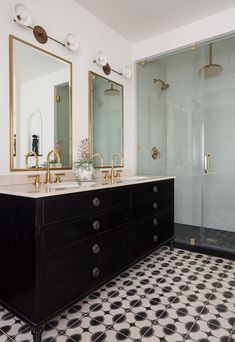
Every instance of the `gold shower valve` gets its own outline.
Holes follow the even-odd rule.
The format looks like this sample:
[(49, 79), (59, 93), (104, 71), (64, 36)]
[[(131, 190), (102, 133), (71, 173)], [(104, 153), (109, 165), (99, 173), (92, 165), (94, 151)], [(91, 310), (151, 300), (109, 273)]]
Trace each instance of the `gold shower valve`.
[(160, 158), (160, 151), (157, 149), (158, 148), (154, 146), (151, 150), (151, 155), (154, 160), (157, 160), (155, 159)]

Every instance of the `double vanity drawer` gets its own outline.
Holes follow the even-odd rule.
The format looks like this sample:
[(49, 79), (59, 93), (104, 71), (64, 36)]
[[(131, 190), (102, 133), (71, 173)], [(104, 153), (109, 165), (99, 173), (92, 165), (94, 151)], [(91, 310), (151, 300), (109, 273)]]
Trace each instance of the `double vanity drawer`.
[(163, 196), (172, 194), (174, 190), (174, 180), (162, 180), (164, 181), (153, 182), (134, 185), (131, 189), (132, 198), (134, 202), (137, 201), (142, 200), (153, 197), (157, 199), (157, 198), (161, 198)]
[(173, 209), (172, 209), (156, 214), (152, 214), (148, 216), (143, 218), (136, 222), (134, 230), (133, 243), (133, 257), (134, 259), (143, 255), (148, 251), (152, 250), (163, 243), (167, 240), (173, 237), (174, 233), (174, 213)]
[(132, 211), (133, 219), (138, 219), (141, 217), (163, 211), (173, 207), (174, 203), (174, 198), (172, 194), (174, 190), (174, 182), (168, 181), (161, 181), (163, 182), (147, 183), (132, 187), (132, 201), (133, 199)]
[(132, 256), (132, 251), (130, 247), (132, 243), (131, 227), (127, 225), (113, 231), (108, 231), (94, 238), (87, 239), (65, 249), (63, 252), (55, 253), (44, 258), (42, 268), (43, 272), (40, 298), (43, 304), (42, 315), (44, 315), (57, 310), (75, 298), (81, 296), (82, 293), (86, 293), (128, 265)]
[[(47, 285), (60, 282), (67, 281), (69, 277), (79, 276), (83, 280), (87, 282), (92, 281), (103, 277), (106, 271), (115, 270), (126, 264), (133, 253), (133, 242), (136, 247), (134, 249), (139, 249), (139, 245), (144, 242), (143, 250), (145, 249), (148, 242), (150, 250), (156, 245), (163, 242), (163, 238), (170, 236), (169, 229), (173, 228), (173, 211), (167, 211), (156, 215), (152, 215), (129, 225), (125, 225), (116, 229), (107, 231), (103, 233), (81, 241), (62, 249), (57, 252), (46, 255), (43, 261), (43, 284)], [(137, 253), (134, 250), (134, 255)]]
[(165, 226), (169, 226), (174, 224), (174, 214), (173, 210), (168, 210), (170, 211), (166, 211), (159, 214), (155, 214), (144, 218), (136, 222), (134, 226), (135, 226), (134, 231), (134, 240), (138, 240), (143, 238), (144, 236), (148, 235), (153, 234), (161, 229)]
[(123, 206), (128, 205), (129, 201), (129, 187), (121, 187), (117, 189), (110, 189), (94, 191), (90, 191), (67, 195), (65, 196), (58, 196), (50, 197), (46, 198), (43, 202), (43, 224), (45, 225), (50, 224), (81, 217), (90, 213), (95, 213), (106, 210)]
[(160, 245), (174, 236), (174, 227), (172, 223), (171, 225), (162, 227), (155, 231), (153, 231), (149, 234), (144, 235), (142, 238), (135, 241), (134, 242), (133, 259), (138, 258), (147, 253), (145, 252), (147, 251), (151, 252), (150, 251), (156, 248)]
[[(121, 226), (130, 221), (130, 207), (122, 208), (113, 210), (103, 213), (98, 213), (89, 215), (85, 217), (81, 220), (72, 220), (64, 222), (58, 224), (48, 225), (44, 227), (44, 252), (47, 253), (67, 246), (78, 242), (82, 240), (87, 238), (94, 237), (116, 227)], [(56, 235), (56, 239), (54, 238)]]
[(43, 261), (43, 282), (44, 286), (55, 283), (59, 283), (74, 277), (78, 277), (87, 284), (103, 277), (104, 275), (104, 270), (110, 273), (110, 269), (117, 269), (127, 261), (128, 254), (130, 253), (129, 246), (131, 242), (131, 230), (128, 224), (116, 230), (107, 232), (96, 237), (84, 240), (57, 253), (54, 253), (45, 257)]
[(133, 211), (133, 219), (138, 219), (141, 217), (152, 214), (171, 208), (173, 204), (172, 198), (167, 193), (161, 196), (156, 196), (155, 198), (143, 200), (134, 203), (132, 213)]

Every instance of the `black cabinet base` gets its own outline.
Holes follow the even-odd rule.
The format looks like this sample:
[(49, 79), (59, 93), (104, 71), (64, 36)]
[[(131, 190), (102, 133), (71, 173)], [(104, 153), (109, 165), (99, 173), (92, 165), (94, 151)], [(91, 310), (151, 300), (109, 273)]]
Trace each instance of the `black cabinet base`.
[[(0, 263), (4, 265), (0, 277), (0, 303), (4, 303), (7, 308), (27, 322), (32, 328), (33, 342), (41, 342), (43, 327), (48, 320), (59, 314), (97, 288), (163, 245), (170, 246), (171, 252), (174, 246), (171, 242), (174, 238), (174, 180), (171, 179), (108, 189), (97, 190), (35, 199), (18, 196), (0, 195), (0, 217), (1, 221), (0, 242), (4, 241), (4, 248), (0, 248)], [(100, 206), (95, 205), (98, 198)]]
[(37, 327), (33, 327), (31, 331), (31, 333), (33, 337), (33, 342), (41, 342), (42, 340), (43, 327), (41, 326)]
[[(175, 242), (175, 237), (173, 237), (161, 244), (156, 248), (144, 254), (133, 262), (130, 263), (117, 272), (112, 275), (114, 276), (110, 277), (107, 277), (105, 281), (106, 282), (102, 282), (97, 286), (92, 289), (94, 292), (96, 288), (101, 286), (110, 281), (123, 271), (135, 264), (155, 251), (164, 246), (168, 246), (171, 252), (174, 248)], [(31, 331), (32, 336), (33, 338), (33, 342), (42, 342), (43, 327), (48, 321), (54, 317), (54, 315), (48, 317), (40, 323), (42, 325), (36, 326), (32, 326)], [(14, 315), (21, 318), (24, 322), (30, 325), (33, 323), (29, 321), (24, 317), (23, 317), (16, 311), (11, 307), (10, 307), (1, 301), (0, 304), (8, 310)], [(69, 305), (64, 306), (63, 310), (67, 309), (83, 297), (79, 297)], [(84, 294), (84, 296), (90, 293), (90, 291), (89, 291)], [(63, 311), (61, 310), (56, 313)]]

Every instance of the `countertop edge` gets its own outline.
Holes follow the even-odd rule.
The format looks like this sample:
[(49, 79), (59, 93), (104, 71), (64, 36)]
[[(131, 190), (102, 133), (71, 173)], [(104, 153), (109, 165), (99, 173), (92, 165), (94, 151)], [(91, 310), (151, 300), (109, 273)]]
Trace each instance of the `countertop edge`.
[[(32, 192), (20, 191), (8, 189), (15, 186), (14, 185), (0, 186), (0, 195), (9, 195), (13, 196), (30, 198), (35, 199), (49, 197), (54, 196), (58, 196), (78, 193), (83, 192), (114, 188), (118, 187), (127, 186), (160, 181), (174, 179), (177, 177), (173, 176), (159, 176), (153, 177), (145, 176), (149, 178), (138, 180), (124, 180), (121, 182), (117, 182), (113, 184), (109, 183), (109, 184), (98, 183), (97, 185), (88, 187), (82, 187), (66, 188), (58, 190), (51, 190), (50, 191), (48, 187), (44, 186), (43, 187), (44, 192), (37, 192), (32, 188)], [(34, 187), (30, 184), (26, 184), (22, 185), (18, 185), (14, 187), (17, 187)], [(70, 183), (67, 181), (63, 183)], [(48, 189), (50, 192), (47, 193)]]

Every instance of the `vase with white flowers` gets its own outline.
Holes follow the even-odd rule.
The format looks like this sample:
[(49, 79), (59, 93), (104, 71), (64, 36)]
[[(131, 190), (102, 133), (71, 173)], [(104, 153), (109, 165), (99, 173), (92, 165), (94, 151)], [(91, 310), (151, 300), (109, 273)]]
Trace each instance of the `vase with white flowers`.
[(94, 176), (96, 172), (96, 168), (95, 168), (93, 160), (90, 155), (90, 143), (88, 138), (85, 138), (80, 141), (78, 148), (77, 160), (74, 162), (73, 167), (75, 175), (75, 179), (76, 178), (78, 182), (86, 182), (91, 181)]

